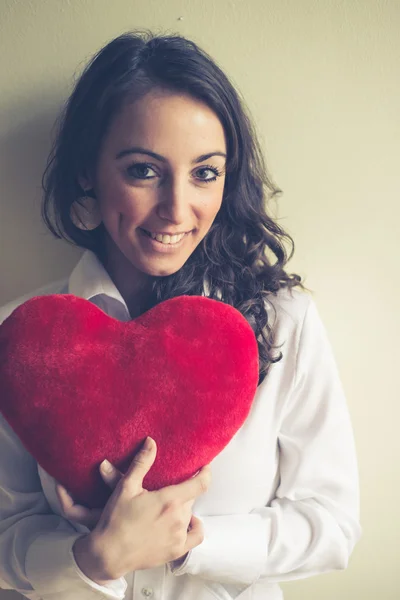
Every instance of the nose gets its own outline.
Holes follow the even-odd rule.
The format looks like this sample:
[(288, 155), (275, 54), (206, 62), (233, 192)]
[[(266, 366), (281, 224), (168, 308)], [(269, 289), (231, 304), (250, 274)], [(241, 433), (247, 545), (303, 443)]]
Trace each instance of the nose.
[(190, 190), (190, 185), (185, 176), (179, 177), (174, 177), (170, 176), (159, 188), (159, 201), (157, 207), (157, 212), (160, 219), (165, 220), (175, 225), (190, 226), (190, 204), (189, 200)]

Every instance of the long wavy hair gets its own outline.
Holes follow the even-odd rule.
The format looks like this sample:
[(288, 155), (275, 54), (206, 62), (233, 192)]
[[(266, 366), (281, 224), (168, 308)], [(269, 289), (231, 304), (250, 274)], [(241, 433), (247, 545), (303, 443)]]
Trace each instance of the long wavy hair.
[[(137, 100), (156, 88), (189, 95), (209, 106), (218, 117), (224, 129), (227, 142), (226, 178), (221, 207), (208, 233), (179, 271), (169, 276), (154, 278), (148, 308), (170, 298), (181, 295), (202, 295), (206, 286), (207, 296), (234, 306), (248, 321), (256, 336), (259, 352), (259, 384), (263, 381), (271, 365), (282, 358), (282, 352), (275, 353), (273, 326), (268, 322), (267, 295), (277, 293), (281, 288), (304, 287), (298, 274), (287, 274), (284, 267), (294, 252), (294, 241), (267, 212), (266, 203), (282, 191), (272, 183), (268, 174), (255, 130), (244, 102), (228, 78), (211, 57), (194, 42), (176, 34), (160, 35), (147, 30), (136, 30), (116, 37), (94, 55), (81, 74), (56, 123), (58, 131), (42, 178), (43, 191), (42, 218), (54, 237), (92, 251), (104, 262), (105, 230), (103, 223), (93, 231), (82, 231), (73, 224), (70, 215), (71, 204), (84, 194), (77, 177), (95, 168), (103, 138), (113, 119), (124, 103)], [(290, 253), (285, 249), (285, 243), (289, 243)]]

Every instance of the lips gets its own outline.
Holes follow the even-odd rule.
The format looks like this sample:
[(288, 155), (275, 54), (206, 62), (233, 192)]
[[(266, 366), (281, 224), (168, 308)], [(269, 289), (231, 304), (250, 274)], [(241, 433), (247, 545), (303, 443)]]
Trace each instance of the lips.
[(186, 235), (192, 231), (193, 230), (191, 230), (184, 232), (171, 233), (154, 231), (150, 231), (143, 228), (138, 228), (140, 229), (144, 232), (150, 236), (151, 236), (152, 232), (153, 234), (162, 235), (168, 235), (171, 237), (175, 236), (176, 235), (180, 235), (184, 234)]
[(138, 228), (149, 241), (154, 251), (165, 247), (170, 250), (177, 249), (181, 247), (185, 240), (191, 233), (191, 230), (187, 233), (180, 234), (170, 234), (152, 233), (147, 231), (142, 228)]

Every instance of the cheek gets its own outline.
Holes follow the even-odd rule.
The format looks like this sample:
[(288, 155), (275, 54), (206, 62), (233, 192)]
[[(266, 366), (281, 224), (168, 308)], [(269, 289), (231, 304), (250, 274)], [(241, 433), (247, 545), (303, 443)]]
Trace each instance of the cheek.
[(148, 211), (151, 204), (151, 199), (145, 191), (137, 188), (133, 188), (117, 181), (115, 186), (109, 186), (102, 197), (103, 212), (111, 214), (112, 213), (121, 213), (123, 217), (130, 219), (134, 219), (143, 215)]
[(105, 210), (116, 209), (123, 207), (125, 208), (129, 205), (129, 201), (134, 195), (131, 188), (128, 184), (122, 173), (117, 170), (115, 170), (106, 164), (104, 166), (100, 165), (99, 169), (101, 174), (98, 180), (98, 189), (100, 193), (99, 197)]
[(222, 192), (219, 192), (209, 198), (204, 208), (203, 218), (209, 222), (214, 220), (221, 207), (222, 203)]

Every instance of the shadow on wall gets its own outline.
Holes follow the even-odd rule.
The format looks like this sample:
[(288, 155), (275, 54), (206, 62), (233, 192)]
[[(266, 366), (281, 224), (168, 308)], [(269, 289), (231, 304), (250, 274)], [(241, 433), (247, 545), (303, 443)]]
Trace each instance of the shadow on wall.
[[(47, 158), (56, 130), (54, 123), (60, 111), (62, 103), (54, 91), (38, 96), (34, 96), (0, 107), (0, 275), (0, 306), (13, 299), (52, 280), (62, 277), (54, 249), (55, 238), (47, 230), (41, 220), (40, 209), (42, 195), (41, 178), (46, 165)], [(78, 256), (77, 250), (60, 241), (60, 252), (70, 254), (72, 260)]]

